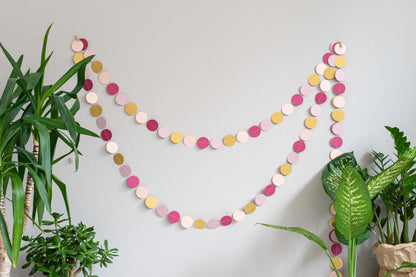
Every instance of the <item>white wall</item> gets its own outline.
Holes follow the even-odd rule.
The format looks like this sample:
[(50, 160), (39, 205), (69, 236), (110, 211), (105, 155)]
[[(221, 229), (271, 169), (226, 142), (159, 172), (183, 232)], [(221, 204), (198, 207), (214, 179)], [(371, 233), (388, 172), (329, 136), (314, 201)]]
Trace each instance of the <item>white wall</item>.
[[(258, 123), (280, 108), (307, 78), (333, 41), (342, 40), (348, 47), (346, 72), (347, 100), (343, 151), (354, 150), (361, 164), (368, 165), (368, 152), (374, 149), (387, 152), (392, 151), (391, 140), (383, 125), (400, 126), (415, 144), (415, 107), (416, 41), (414, 34), (416, 2), (412, 0), (388, 1), (306, 1), (199, 1), (8, 1), (3, 3), (0, 12), (0, 39), (15, 56), (25, 52), (27, 66), (35, 67), (38, 61), (43, 33), (49, 23), (54, 22), (49, 47), (55, 51), (49, 70), (48, 80), (52, 82), (71, 65), (72, 53), (69, 47), (75, 33), (87, 38), (98, 59), (131, 99), (163, 124), (173, 129), (212, 137), (236, 132)], [(330, 202), (320, 186), (321, 169), (329, 160), (329, 105), (325, 105), (319, 123), (287, 182), (267, 203), (243, 221), (230, 227), (213, 230), (182, 229), (156, 216), (154, 210), (148, 210), (126, 185), (109, 155), (105, 152), (101, 141), (85, 137), (80, 145), (83, 153), (80, 170), (74, 174), (72, 165), (65, 161), (54, 169), (68, 185), (73, 217), (96, 227), (99, 239), (108, 238), (111, 246), (119, 247), (120, 255), (109, 269), (94, 271), (100, 276), (330, 276), (327, 258), (318, 247), (296, 235), (255, 226), (259, 222), (305, 227), (326, 238), (329, 231), (327, 209)], [(192, 149), (162, 141), (126, 116), (102, 90), (98, 89), (108, 122), (128, 163), (150, 189), (163, 203), (195, 218), (218, 218), (244, 206), (268, 184), (287, 154), (302, 127), (307, 108), (314, 101), (311, 96), (284, 124), (244, 144), (215, 151)], [(376, 272), (375, 260), (371, 253), (372, 240), (360, 248), (359, 276), (373, 276)], [(89, 114), (89, 106), (83, 101), (78, 117), (80, 124), (96, 131), (95, 120)], [(1, 56), (0, 79), (3, 84), (9, 67)], [(53, 204), (56, 210), (63, 211), (62, 198), (56, 197)], [(26, 276), (28, 271), (16, 270), (12, 276)]]

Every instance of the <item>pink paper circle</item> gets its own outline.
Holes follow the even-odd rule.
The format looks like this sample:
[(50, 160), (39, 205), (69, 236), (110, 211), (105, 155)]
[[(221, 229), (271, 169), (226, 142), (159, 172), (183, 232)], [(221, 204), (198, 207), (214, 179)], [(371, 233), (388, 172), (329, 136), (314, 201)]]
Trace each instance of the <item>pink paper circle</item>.
[(249, 136), (248, 137), (248, 133), (245, 131), (240, 131), (238, 132), (236, 137), (238, 142), (243, 143), (247, 141)]
[(276, 189), (276, 187), (272, 184), (270, 184), (266, 186), (264, 190), (264, 194), (267, 196), (271, 196), (275, 193)]
[(305, 150), (306, 146), (304, 142), (305, 141), (299, 140), (295, 142), (293, 146), (293, 149), (298, 153), (303, 152)]
[(87, 49), (88, 47), (88, 41), (84, 38), (80, 38), (82, 39), (78, 39), (83, 43), (83, 47), (81, 51), (83, 51)]
[(267, 119), (265, 120), (263, 120), (260, 125), (262, 131), (266, 132), (272, 129), (273, 125), (271, 121)]
[(209, 142), (208, 138), (204, 137), (200, 137), (197, 141), (197, 144), (199, 148), (203, 149), (208, 147), (209, 146)]
[(93, 84), (92, 80), (88, 79), (86, 79), (84, 83), (83, 88), (84, 90), (89, 91), (93, 88)]
[(304, 141), (306, 141), (310, 139), (312, 134), (310, 130), (309, 129), (306, 129), (302, 130), (299, 134), (299, 138)]
[(328, 59), (328, 64), (333, 67), (335, 66), (335, 60), (337, 56), (338, 55), (331, 55)]
[(334, 256), (339, 256), (342, 252), (342, 248), (341, 244), (338, 243), (334, 243), (331, 247), (331, 254)]
[(260, 135), (261, 131), (260, 127), (256, 126), (251, 126), (253, 127), (250, 127), (249, 131), (249, 135), (252, 137), (258, 137)]
[(321, 106), (316, 104), (312, 106), (311, 105), (310, 111), (311, 115), (315, 117), (319, 116), (321, 114), (322, 110)]
[(123, 94), (119, 93), (121, 94), (119, 94), (115, 97), (115, 101), (118, 105), (122, 106), (126, 105), (128, 100), (127, 95)]
[(168, 127), (164, 126), (163, 126), (159, 128), (158, 133), (159, 137), (163, 138), (167, 138), (170, 134), (170, 131)]
[(96, 119), (96, 124), (99, 129), (104, 129), (106, 126), (106, 121), (104, 117), (100, 117)]
[(312, 92), (312, 87), (308, 84), (303, 84), (300, 88), (300, 92), (302, 95), (307, 96)]
[(345, 99), (341, 96), (337, 95), (339, 96), (334, 97), (332, 101), (332, 102), (334, 106), (334, 107), (339, 108), (340, 108), (344, 107), (345, 103)]
[(112, 132), (108, 129), (104, 129), (101, 133), (101, 137), (104, 141), (108, 141), (111, 140), (112, 136)]
[(122, 176), (125, 177), (129, 176), (131, 173), (131, 169), (128, 165), (124, 165), (120, 167), (119, 171)]
[(321, 104), (325, 103), (327, 99), (327, 95), (323, 92), (320, 92), (316, 94), (315, 99), (315, 100), (317, 104)]
[(264, 194), (260, 194), (258, 195), (257, 195), (255, 199), (255, 203), (257, 206), (261, 206), (261, 205), (265, 204), (266, 200), (266, 196)]
[(168, 214), (168, 218), (169, 222), (173, 223), (177, 223), (180, 219), (180, 215), (177, 211), (173, 211)]
[(208, 221), (207, 226), (209, 229), (217, 229), (215, 228), (219, 227), (220, 222), (219, 221), (215, 219), (210, 219), (212, 220)]
[(332, 242), (336, 243), (339, 242), (336, 236), (335, 230), (331, 230), (329, 234), (329, 238)]
[(127, 179), (127, 183), (129, 187), (134, 188), (138, 186), (140, 182), (139, 178), (136, 176), (132, 176)]
[(91, 91), (87, 93), (85, 97), (87, 102), (87, 103), (91, 104), (95, 104), (98, 100), (98, 97), (96, 93)]
[(222, 139), (217, 137), (213, 137), (215, 138), (212, 138), (210, 143), (212, 148), (216, 149), (220, 148), (223, 144)]
[(325, 64), (329, 64), (328, 61), (329, 57), (333, 56), (332, 55), (332, 53), (328, 53), (330, 52), (327, 53), (323, 55), (323, 59), (322, 59)]
[(168, 214), (168, 210), (167, 206), (163, 205), (159, 205), (156, 209), (157, 216), (158, 214), (161, 217), (163, 217), (167, 215)]
[(107, 91), (110, 95), (114, 95), (118, 93), (119, 91), (119, 86), (115, 83), (112, 83), (108, 84), (106, 89)]
[(333, 124), (332, 123), (331, 130), (335, 135), (339, 135), (343, 133), (344, 129), (344, 127), (342, 123), (337, 122)]
[(187, 147), (190, 147), (194, 145), (196, 141), (196, 138), (195, 137), (191, 135), (188, 135), (184, 137), (183, 142)]
[(299, 156), (296, 152), (292, 152), (288, 154), (287, 157), (287, 162), (290, 162), (288, 163), (293, 164), (297, 162), (299, 158)]
[(90, 71), (88, 67), (86, 67), (85, 70), (85, 77), (89, 77), (90, 73)]
[(337, 53), (335, 51), (335, 47), (338, 43), (339, 42), (335, 42), (333, 43), (332, 43), (330, 48), (332, 49), (330, 49), (333, 53)]
[[(84, 53), (84, 58), (86, 58), (90, 56), (95, 55), (95, 52), (91, 50), (86, 50)], [(91, 60), (95, 60), (95, 56), (94, 58)]]
[(221, 225), (226, 226), (230, 225), (232, 222), (232, 217), (230, 216), (223, 216), (220, 221)]
[(333, 92), (338, 95), (342, 94), (346, 91), (344, 90), (346, 89), (344, 84), (342, 83), (338, 83), (334, 85), (333, 88)]
[(291, 99), (291, 101), (294, 106), (298, 106), (302, 104), (303, 103), (303, 99), (302, 95), (298, 94), (294, 94)]
[(342, 146), (343, 142), (342, 138), (338, 136), (336, 136), (331, 139), (331, 143), (332, 147), (336, 148), (340, 148)]
[(147, 197), (148, 195), (148, 189), (146, 187), (142, 186), (138, 186), (136, 190), (136, 196), (141, 199), (143, 199)]
[(345, 72), (344, 74), (343, 70), (339, 69), (337, 71), (336, 69), (335, 76), (336, 80), (339, 81), (343, 81), (345, 77)]
[(148, 119), (148, 115), (144, 112), (138, 112), (135, 117), (136, 122), (140, 124), (141, 124), (145, 123)]
[(158, 122), (155, 120), (152, 119), (148, 121), (146, 125), (148, 130), (151, 131), (156, 131), (158, 128)]

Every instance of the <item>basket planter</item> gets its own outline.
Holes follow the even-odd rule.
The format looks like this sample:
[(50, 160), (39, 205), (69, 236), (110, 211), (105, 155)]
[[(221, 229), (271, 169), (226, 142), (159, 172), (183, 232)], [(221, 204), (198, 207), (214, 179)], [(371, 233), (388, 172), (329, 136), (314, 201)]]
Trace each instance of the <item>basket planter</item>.
[[(386, 274), (399, 267), (403, 261), (406, 261), (416, 263), (416, 242), (411, 243), (406, 243), (397, 245), (381, 244), (378, 243), (374, 245), (373, 250), (373, 254), (375, 255), (380, 268), (378, 277), (384, 277)], [(416, 268), (405, 268), (391, 275), (391, 277), (416, 277)]]

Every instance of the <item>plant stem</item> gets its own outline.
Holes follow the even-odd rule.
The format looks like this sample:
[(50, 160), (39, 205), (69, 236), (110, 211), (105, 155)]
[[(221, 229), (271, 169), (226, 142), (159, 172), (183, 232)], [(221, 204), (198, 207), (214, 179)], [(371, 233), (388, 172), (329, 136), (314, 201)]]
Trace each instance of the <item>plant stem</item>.
[(409, 238), (408, 221), (406, 205), (403, 209), (403, 222), (402, 237), (403, 243), (409, 243)]
[(355, 277), (354, 272), (354, 239), (349, 239), (348, 242), (348, 261), (349, 273), (349, 277)]
[(369, 226), (368, 228), (370, 229), (370, 230), (374, 235), (377, 239), (380, 244), (383, 244), (383, 242), (381, 238), (379, 237), (381, 236), (378, 236), (374, 229)]
[(387, 223), (387, 242), (391, 244), (393, 242), (391, 241), (392, 235), (392, 231), (390, 219), (390, 210), (386, 207)]
[(412, 241), (415, 242), (416, 242), (416, 230), (415, 230)]
[(358, 240), (354, 239), (354, 254), (355, 252), (354, 259), (354, 276), (358, 275), (357, 274), (357, 261), (358, 253), (357, 249), (358, 249), (357, 241)]
[(379, 217), (375, 211), (374, 209), (373, 209), (379, 231), (380, 235), (380, 237), (378, 237), (374, 230), (373, 230), (370, 228), (373, 233), (378, 239), (381, 244), (386, 242), (386, 238), (385, 238), (383, 229), (381, 225), (381, 223)]
[(325, 250), (326, 253), (329, 258), (331, 263), (333, 267), (335, 272), (336, 272), (337, 277), (340, 277), (338, 270), (336, 267), (336, 266), (329, 252), (327, 251), (329, 250)]
[(398, 225), (398, 222), (397, 217), (398, 219), (397, 211), (395, 211), (392, 217), (393, 217), (394, 229), (394, 244), (400, 244), (400, 237)]

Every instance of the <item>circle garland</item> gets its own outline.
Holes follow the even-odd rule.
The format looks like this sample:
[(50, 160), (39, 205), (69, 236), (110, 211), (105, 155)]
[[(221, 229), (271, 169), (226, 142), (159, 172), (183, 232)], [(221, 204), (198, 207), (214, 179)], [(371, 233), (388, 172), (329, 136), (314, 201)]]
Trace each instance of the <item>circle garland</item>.
[[(346, 47), (342, 44), (343, 47), (333, 47), (333, 45), (338, 45), (340, 42), (335, 42), (329, 47), (334, 52), (325, 54), (323, 58), (323, 63), (318, 64), (315, 68), (316, 73), (309, 76), (307, 82), (299, 88), (299, 92), (292, 95), (290, 103), (283, 104), (280, 112), (274, 112), (269, 119), (262, 120), (259, 125), (251, 126), (248, 131), (244, 130), (239, 131), (236, 135), (226, 135), (221, 138), (217, 137), (209, 138), (205, 136), (197, 138), (192, 135), (184, 135), (177, 131), (171, 132), (167, 126), (159, 126), (159, 122), (154, 119), (149, 119), (148, 113), (141, 111), (137, 114), (138, 106), (134, 103), (128, 103), (128, 96), (120, 92), (120, 86), (116, 83), (111, 81), (110, 73), (103, 71), (103, 64), (99, 61), (94, 60), (91, 64), (91, 70), (98, 75), (98, 79), (101, 84), (106, 85), (106, 90), (108, 94), (113, 96), (117, 105), (124, 106), (125, 113), (131, 116), (135, 115), (136, 122), (141, 125), (145, 125), (148, 131), (153, 132), (157, 132), (160, 138), (165, 139), (169, 138), (173, 144), (178, 144), (182, 141), (185, 146), (191, 147), (197, 145), (199, 149), (204, 149), (211, 145), (211, 149), (218, 149), (224, 146), (230, 147), (236, 144), (236, 142), (243, 143), (249, 139), (259, 137), (262, 132), (267, 132), (283, 121), (284, 117), (291, 115), (294, 111), (295, 107), (302, 105), (304, 98), (312, 92), (312, 87), (319, 86), (321, 92), (315, 96), (317, 104), (313, 109), (313, 115), (320, 113), (319, 104), (325, 103), (327, 99), (326, 93), (331, 87), (330, 80), (342, 81), (345, 75), (342, 69), (346, 64), (345, 58), (338, 54), (345, 53)], [(74, 55), (73, 61), (76, 63), (89, 56), (96, 53), (91, 50), (86, 50), (88, 46), (88, 42), (84, 39), (79, 39), (74, 41), (72, 45), (77, 45), (78, 47), (72, 47), (74, 52), (79, 52)], [(342, 83), (338, 83), (333, 88), (334, 94), (342, 94), (345, 87)], [(93, 83), (91, 79), (86, 79), (84, 89), (90, 92), (93, 88)], [(87, 102), (90, 103), (97, 101), (95, 93), (91, 93)], [(82, 48), (79, 45), (81, 40), (85, 41), (87, 46)], [(343, 58), (342, 62), (335, 63), (339, 58)], [(86, 51), (81, 54), (81, 49)], [(320, 76), (325, 77), (322, 81)], [(334, 60), (332, 64), (329, 63)]]
[[(161, 217), (167, 216), (169, 222), (174, 223), (180, 222), (181, 226), (185, 229), (189, 228), (193, 225), (196, 229), (217, 229), (220, 225), (229, 226), (233, 221), (238, 222), (244, 219), (246, 214), (252, 214), (258, 206), (265, 204), (267, 198), (275, 194), (276, 188), (284, 184), (286, 176), (291, 173), (292, 167), (299, 159), (299, 154), (305, 150), (306, 146), (305, 142), (311, 138), (311, 131), (317, 124), (316, 118), (322, 113), (320, 105), (326, 102), (327, 96), (324, 91), (317, 93), (315, 97), (316, 104), (310, 107), (311, 116), (305, 119), (304, 123), (306, 128), (299, 133), (299, 140), (293, 144), (294, 152), (287, 154), (287, 163), (280, 165), (280, 172), (272, 177), (272, 183), (266, 186), (263, 193), (257, 195), (253, 201), (245, 205), (244, 209), (238, 209), (231, 215), (225, 215), (220, 220), (212, 219), (207, 222), (202, 219), (193, 220), (190, 216), (182, 216), (176, 211), (171, 211), (163, 204), (158, 205), (158, 199), (154, 196), (149, 194), (147, 187), (141, 185), (138, 177), (131, 174), (131, 168), (124, 164), (124, 156), (118, 152), (117, 142), (111, 141), (112, 132), (106, 128), (107, 123), (104, 117), (100, 117), (103, 112), (102, 107), (98, 103), (98, 95), (91, 91), (93, 84), (92, 80), (86, 79), (84, 87), (85, 91), (89, 91), (86, 95), (86, 102), (93, 105), (90, 109), (91, 114), (96, 117), (96, 126), (102, 130), (101, 137), (106, 142), (106, 149), (108, 153), (113, 154), (113, 159), (116, 164), (122, 166), (118, 169), (123, 177), (128, 177), (127, 184), (132, 188), (136, 188), (136, 196), (141, 199), (145, 199), (145, 205), (150, 209), (156, 208), (156, 214)], [(306, 96), (310, 94), (312, 86), (320, 85), (321, 90), (327, 91), (331, 88), (328, 80), (336, 79), (337, 83), (333, 85), (332, 90), (336, 96), (332, 100), (332, 104), (336, 109), (330, 114), (334, 121), (330, 129), (335, 136), (329, 141), (333, 149), (329, 155), (332, 160), (343, 153), (339, 150), (343, 143), (341, 136), (344, 129), (341, 123), (345, 116), (342, 109), (345, 104), (345, 99), (341, 96), (345, 91), (345, 86), (342, 82), (346, 76), (341, 69), (336, 70), (329, 66), (343, 67), (346, 63), (345, 57), (335, 55), (343, 55), (346, 50), (345, 44), (335, 42), (330, 45), (331, 53), (324, 54), (323, 59), (324, 63), (318, 64), (315, 69), (317, 74), (312, 74), (308, 79), (308, 83), (301, 86), (300, 93), (292, 96), (292, 104), (287, 103), (282, 106), (281, 112), (272, 113), (271, 120), (263, 120), (259, 126), (252, 126), (248, 133), (244, 131), (238, 132), (236, 136), (226, 135), (222, 141), (218, 138), (214, 138), (210, 141), (205, 137), (196, 138), (190, 135), (183, 137), (181, 133), (175, 132), (170, 134), (171, 141), (176, 144), (182, 141), (187, 147), (196, 144), (201, 148), (205, 148), (210, 144), (215, 149), (219, 148), (222, 143), (227, 146), (232, 146), (237, 141), (241, 143), (248, 140), (248, 136), (255, 137), (259, 136), (261, 132), (269, 131), (272, 127), (272, 122), (276, 124), (282, 122), (283, 117), (293, 113), (293, 107), (301, 105), (303, 101), (302, 95)], [(141, 124), (146, 123), (148, 130), (153, 131), (158, 130), (158, 135), (162, 138), (168, 138), (170, 132), (167, 127), (158, 128), (158, 122), (154, 120), (148, 120), (147, 114), (143, 112), (137, 113), (137, 106), (133, 103), (127, 104), (127, 96), (120, 94), (115, 97), (118, 105), (125, 105), (125, 110), (128, 115), (136, 115), (136, 121)], [(329, 234), (329, 239), (333, 243), (329, 250), (336, 261), (336, 269), (342, 269), (343, 261), (338, 257), (342, 252), (342, 247), (335, 235), (335, 210), (332, 202), (328, 210), (332, 216), (328, 223), (332, 229)], [(96, 54), (92, 51), (87, 49), (88, 45), (87, 39), (78, 39), (71, 44), (74, 52), (87, 51), (75, 54), (73, 59), (75, 63), (90, 55)], [(91, 69), (96, 73), (101, 72), (103, 68), (101, 62), (94, 61), (91, 65)], [(108, 73), (102, 71), (98, 78), (102, 84), (109, 83), (110, 78)], [(117, 89), (109, 84), (106, 91), (111, 95), (117, 94)], [(320, 81), (319, 75), (323, 75), (327, 80)], [(335, 271), (331, 271), (330, 276), (335, 276)]]

